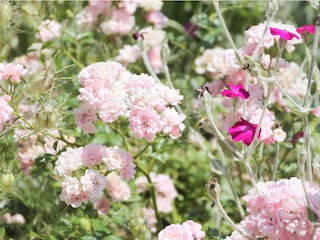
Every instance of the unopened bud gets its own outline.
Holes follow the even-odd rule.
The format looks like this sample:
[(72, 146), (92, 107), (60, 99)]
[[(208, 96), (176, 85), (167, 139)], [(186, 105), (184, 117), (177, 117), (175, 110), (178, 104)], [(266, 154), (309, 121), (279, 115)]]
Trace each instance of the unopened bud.
[(15, 182), (15, 178), (13, 174), (10, 172), (4, 172), (0, 173), (0, 190), (3, 191), (7, 191), (11, 189)]
[(11, 22), (13, 14), (12, 12), (12, 8), (8, 1), (3, 1), (5, 2), (0, 2), (0, 26), (5, 26), (9, 24)]

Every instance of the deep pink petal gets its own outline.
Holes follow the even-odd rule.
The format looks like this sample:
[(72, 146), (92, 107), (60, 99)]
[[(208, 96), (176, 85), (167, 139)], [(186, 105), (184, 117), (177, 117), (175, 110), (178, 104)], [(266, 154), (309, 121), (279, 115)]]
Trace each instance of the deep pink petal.
[(224, 89), (226, 90), (221, 91), (221, 95), (223, 96), (232, 97), (230, 98), (239, 97), (245, 99), (249, 97), (249, 92), (244, 89), (242, 84), (235, 85), (231, 84), (228, 84), (229, 89)]
[(308, 32), (311, 34), (314, 34), (315, 32), (315, 25), (311, 24), (312, 25), (305, 25), (300, 27), (296, 29), (298, 33), (303, 34), (301, 33)]
[[(234, 141), (242, 141), (244, 144), (249, 145), (250, 145), (253, 140), (254, 135), (257, 127), (257, 124), (253, 124), (243, 119), (241, 119), (241, 121), (236, 122), (233, 127), (229, 128), (229, 130), (228, 131)], [(260, 136), (260, 132), (259, 131), (258, 137)]]
[(269, 30), (270, 28), (270, 33), (273, 35), (279, 35), (282, 39), (287, 40), (293, 40), (291, 39), (295, 37), (295, 38), (299, 39), (299, 36), (286, 30), (279, 29), (270, 27)]

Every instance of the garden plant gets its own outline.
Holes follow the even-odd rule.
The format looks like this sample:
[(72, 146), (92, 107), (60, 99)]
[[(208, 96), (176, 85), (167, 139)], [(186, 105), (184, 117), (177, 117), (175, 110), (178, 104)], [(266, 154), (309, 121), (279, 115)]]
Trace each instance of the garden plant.
[(320, 4), (318, 0), (300, 1), (242, 1), (236, 0), (164, 1), (160, 0), (18, 1), (0, 0), (0, 239), (154, 240), (207, 240), (320, 240), (320, 91), (319, 51), (320, 21)]

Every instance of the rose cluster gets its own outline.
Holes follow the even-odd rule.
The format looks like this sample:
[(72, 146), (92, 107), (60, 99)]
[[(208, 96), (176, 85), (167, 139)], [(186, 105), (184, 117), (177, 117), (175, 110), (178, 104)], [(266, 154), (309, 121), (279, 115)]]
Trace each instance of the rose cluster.
[(139, 139), (143, 138), (150, 142), (152, 142), (157, 133), (162, 133), (168, 135), (174, 139), (181, 136), (181, 132), (185, 127), (184, 123), (185, 115), (177, 112), (174, 106), (180, 103), (183, 98), (176, 89), (172, 89), (158, 82), (152, 77), (146, 74), (139, 74), (141, 75), (132, 74), (117, 62), (108, 61), (106, 62), (100, 62), (92, 64), (83, 69), (79, 74), (79, 78), (81, 86), (79, 98), (82, 102), (80, 107), (74, 110), (77, 125), (83, 128), (85, 133), (95, 133), (95, 123), (99, 118), (105, 123), (111, 123), (122, 117), (129, 119), (129, 128), (135, 137)]
[[(131, 195), (130, 189), (126, 181), (132, 179), (135, 173), (135, 165), (132, 156), (127, 152), (117, 147), (109, 147), (99, 144), (90, 144), (84, 147), (74, 148), (67, 148), (67, 150), (61, 154), (55, 164), (54, 172), (63, 178), (61, 185), (62, 187), (62, 191), (60, 195), (60, 200), (75, 208), (80, 206), (84, 202), (91, 201), (99, 213), (107, 213), (108, 211), (110, 198), (115, 201), (127, 200)], [(103, 193), (105, 189), (107, 193)]]

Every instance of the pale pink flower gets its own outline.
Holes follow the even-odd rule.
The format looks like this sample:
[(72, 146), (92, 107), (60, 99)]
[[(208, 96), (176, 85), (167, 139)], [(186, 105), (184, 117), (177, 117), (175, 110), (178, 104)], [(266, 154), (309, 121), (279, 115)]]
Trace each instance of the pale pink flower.
[(112, 12), (111, 17), (112, 18), (107, 21), (101, 23), (101, 28), (103, 33), (107, 35), (111, 35), (116, 34), (123, 35), (129, 33), (133, 28), (135, 24), (135, 20), (134, 16), (133, 16), (127, 12), (121, 9), (113, 9)]
[[(245, 31), (245, 34), (247, 42), (246, 48), (251, 48), (252, 50), (253, 51), (263, 35), (263, 33), (265, 29), (265, 23), (260, 23), (260, 24), (253, 26), (252, 26)], [(296, 30), (294, 26), (286, 24), (278, 23), (274, 22), (270, 24), (270, 28), (282, 29), (283, 30), (287, 31), (296, 35), (297, 37), (287, 41), (285, 47), (288, 52), (292, 52), (294, 49), (294, 44), (297, 44), (302, 42), (300, 35)], [(261, 48), (258, 50), (263, 51), (264, 48), (268, 49), (274, 45), (281, 37), (278, 35), (273, 35), (268, 31), (267, 31), (262, 42)], [(253, 53), (247, 52), (247, 54), (251, 55)]]
[(129, 119), (130, 124), (129, 127), (135, 137), (139, 139), (145, 138), (148, 142), (152, 142), (156, 134), (162, 130), (163, 124), (163, 123), (159, 114), (154, 110), (150, 108), (136, 108), (132, 110), (131, 111)]
[(172, 139), (175, 139), (180, 137), (181, 135), (181, 131), (183, 131), (185, 127), (185, 126), (183, 123), (186, 117), (184, 114), (179, 113), (173, 108), (166, 108), (162, 114), (162, 116), (161, 117), (164, 124), (163, 129), (163, 133), (168, 134), (169, 134)]
[(9, 63), (0, 63), (0, 81), (4, 81), (9, 80), (15, 83), (19, 83), (22, 77), (25, 77), (27, 74), (27, 69), (24, 68), (23, 65), (19, 64)]
[(17, 224), (21, 225), (25, 224), (25, 219), (23, 215), (19, 213), (12, 215), (9, 213), (5, 213), (2, 217), (3, 220), (8, 224)]
[(150, 11), (152, 12), (148, 12), (146, 16), (147, 21), (154, 24), (156, 28), (164, 28), (166, 23), (168, 19), (161, 11)]
[(98, 213), (98, 214), (103, 215), (107, 215), (109, 211), (110, 207), (110, 203), (108, 199), (104, 196), (101, 197), (93, 200), (93, 205), (94, 209), (96, 209)]
[(127, 65), (130, 63), (134, 63), (141, 55), (141, 51), (139, 46), (137, 45), (124, 45), (124, 47), (123, 48), (119, 50), (119, 55), (114, 59), (117, 61), (126, 66)]
[(233, 49), (213, 48), (215, 49), (206, 49), (200, 57), (196, 58), (195, 63), (195, 69), (196, 73), (201, 74), (205, 74), (209, 75), (212, 79), (219, 80), (223, 78), (232, 74), (241, 69), (241, 68), (237, 60)]
[(63, 176), (71, 176), (72, 172), (78, 170), (82, 165), (83, 167), (82, 156), (81, 158), (83, 148), (81, 147), (79, 148), (74, 148), (76, 149), (69, 148), (64, 152), (62, 152), (58, 159), (55, 163), (54, 171), (56, 175)]
[(80, 178), (80, 183), (82, 184), (82, 188), (88, 195), (90, 199), (97, 199), (100, 195), (101, 197), (102, 192), (106, 185), (106, 178), (100, 174), (100, 172), (96, 170), (91, 169), (87, 169), (85, 172), (85, 175)]
[(86, 133), (94, 133), (96, 130), (94, 123), (96, 121), (97, 121), (96, 111), (85, 104), (81, 104), (80, 108), (77, 108), (73, 110), (75, 116), (76, 124), (77, 126), (82, 128), (85, 134)]
[(125, 152), (125, 157), (123, 159), (123, 164), (120, 170), (120, 175), (123, 179), (128, 180), (133, 179), (134, 175), (136, 172), (135, 167), (137, 166), (132, 162), (134, 161), (132, 156), (128, 153)]
[(83, 31), (88, 30), (93, 31), (96, 27), (99, 14), (101, 14), (101, 8), (94, 6), (87, 5), (81, 12), (80, 12), (75, 16), (76, 22), (77, 25), (79, 29)]
[(161, 46), (159, 45), (154, 47), (147, 52), (147, 57), (149, 61), (152, 68), (156, 74), (160, 73), (163, 66), (163, 64), (161, 56)]
[(89, 6), (94, 7), (98, 9), (99, 9), (100, 13), (105, 13), (110, 9), (111, 3), (113, 1), (105, 0), (89, 0)]
[(108, 174), (106, 178), (107, 182), (106, 184), (106, 188), (112, 199), (114, 201), (119, 202), (117, 201), (128, 200), (131, 196), (131, 192), (129, 187), (127, 183), (122, 180), (119, 175), (115, 172), (112, 172)]
[(160, 29), (156, 29), (151, 27), (147, 27), (140, 30), (139, 33), (141, 33), (143, 37), (143, 39), (146, 43), (149, 48), (150, 49), (151, 49), (157, 46), (161, 46), (162, 45), (164, 41), (166, 36), (166, 32)]
[(318, 107), (313, 108), (311, 111), (312, 114), (317, 117), (320, 117), (320, 106), (316, 106)]
[(158, 237), (159, 240), (200, 240), (204, 238), (205, 236), (205, 232), (201, 230), (202, 226), (199, 224), (191, 220), (187, 220), (187, 221), (181, 224), (172, 224), (168, 226), (159, 232)]
[(191, 240), (195, 239), (191, 236), (190, 232), (186, 231), (186, 230), (182, 225), (178, 224), (171, 224), (167, 226), (162, 230), (158, 233), (158, 240)]
[(19, 150), (18, 148), (17, 159), (20, 163), (20, 168), (23, 172), (25, 175), (29, 175), (31, 173), (32, 167), (35, 163), (35, 160), (37, 156), (41, 153), (39, 150), (39, 146), (33, 145), (29, 145), (31, 146), (26, 146), (22, 148), (20, 146)]
[(141, 88), (139, 87), (135, 88), (131, 88), (129, 94), (130, 94), (129, 99), (129, 103), (131, 110), (133, 109), (140, 108), (144, 109), (148, 108), (156, 110), (158, 112), (160, 112), (164, 110), (166, 106), (166, 102), (159, 96), (159, 92), (158, 85), (148, 88)]
[(123, 88), (124, 86), (120, 84), (114, 84), (115, 89), (111, 90), (106, 89), (101, 91), (100, 90), (102, 103), (101, 102), (99, 116), (102, 121), (106, 123), (111, 123), (115, 121), (120, 117), (126, 115), (128, 111), (128, 96), (126, 92), (125, 92)]
[(163, 1), (161, 0), (138, 0), (137, 3), (138, 1), (138, 6), (142, 8), (146, 11), (160, 11), (162, 7), (163, 3)]
[[(157, 174), (151, 171), (150, 176), (150, 177), (156, 192), (156, 199), (157, 205), (159, 212), (168, 213), (172, 211), (172, 203), (177, 196), (177, 192), (174, 186), (172, 179), (168, 176), (164, 174)], [(137, 188), (137, 190), (140, 194), (148, 189), (148, 182), (146, 177), (144, 176), (140, 176), (142, 177), (138, 177), (135, 181), (135, 185)]]
[[(315, 210), (319, 204), (312, 204), (315, 202), (319, 202), (320, 197), (319, 192), (319, 187), (306, 181), (304, 187), (298, 178), (292, 178), (290, 179), (284, 179), (274, 182), (259, 183), (256, 189), (251, 189), (248, 193), (248, 195), (243, 198), (247, 204), (247, 210), (249, 214), (240, 224), (243, 229), (247, 232), (248, 236), (255, 239), (265, 237), (269, 239), (287, 239), (298, 240), (311, 239), (314, 227), (313, 223), (308, 220), (307, 202), (306, 197), (313, 201), (310, 205), (312, 209), (318, 214)], [(316, 198), (311, 196), (316, 193)]]
[[(106, 122), (111, 121), (111, 119), (117, 118), (117, 116), (122, 114), (116, 112), (119, 108), (122, 112), (126, 112), (126, 93), (124, 89), (127, 82), (131, 78), (131, 73), (126, 70), (120, 63), (109, 61), (103, 62), (94, 63), (81, 70), (79, 74), (79, 78), (82, 88), (79, 89), (80, 95), (77, 97), (86, 104), (98, 111), (101, 107), (103, 110), (102, 116)], [(109, 110), (106, 108), (113, 105), (113, 108)], [(115, 103), (120, 106), (114, 106)]]
[(61, 34), (61, 24), (53, 20), (47, 19), (45, 20), (43, 20), (39, 27), (39, 31), (36, 33), (35, 37), (41, 41), (44, 42), (46, 42), (55, 38), (58, 38)]
[(125, 11), (129, 14), (134, 14), (138, 6), (138, 4), (137, 0), (122, 0), (119, 2), (118, 3), (117, 7), (124, 10)]
[(87, 167), (92, 167), (100, 164), (104, 156), (104, 152), (106, 148), (104, 145), (98, 144), (89, 144), (83, 148), (81, 156), (82, 157), (83, 165)]
[(122, 82), (127, 80), (130, 76), (129, 72), (119, 63), (111, 61), (105, 62), (99, 62), (91, 64), (81, 70), (79, 74), (80, 85), (86, 88), (91, 88), (95, 90), (99, 90), (101, 88), (107, 88), (111, 86), (114, 82), (118, 81)]
[(80, 207), (83, 201), (84, 202), (90, 199), (89, 198), (88, 193), (83, 190), (80, 182), (76, 178), (67, 176), (63, 180), (61, 184), (62, 190), (61, 194), (59, 196), (60, 200), (65, 202), (66, 204), (70, 205), (74, 208)]
[(141, 177), (137, 177), (135, 180), (135, 185), (138, 193), (142, 193), (146, 191), (147, 191), (148, 187), (148, 181), (146, 177), (144, 176), (139, 176)]
[(182, 94), (181, 96), (179, 90), (177, 89), (170, 88), (162, 84), (160, 84), (157, 86), (157, 90), (161, 99), (163, 99), (166, 105), (175, 105), (180, 104), (183, 99), (183, 98)]
[(277, 128), (273, 130), (274, 136), (274, 140), (277, 142), (283, 142), (285, 139), (287, 134), (280, 128)]
[(106, 166), (109, 171), (113, 171), (116, 170), (120, 172), (120, 175), (123, 179), (128, 180), (132, 179), (135, 173), (135, 164), (133, 163), (133, 159), (130, 153), (127, 152), (115, 146), (116, 147), (109, 147), (104, 149), (103, 159), (102, 160), (103, 162)]
[(183, 223), (182, 222), (182, 226), (190, 231), (193, 237), (197, 240), (199, 240), (205, 237), (205, 232), (201, 230), (202, 228), (201, 224), (195, 222), (191, 220), (188, 220)]
[(155, 210), (152, 208), (143, 208), (143, 212), (147, 227), (149, 228), (151, 232), (156, 232), (157, 230), (156, 226), (157, 222), (157, 219), (155, 214)]
[(10, 101), (11, 97), (9, 95), (5, 95), (1, 97), (0, 98), (0, 110), (1, 114), (0, 115), (0, 131), (2, 131), (4, 127), (4, 124), (9, 121), (13, 118), (13, 110), (11, 106), (7, 103)]
[(136, 88), (147, 89), (151, 88), (156, 86), (156, 82), (154, 78), (152, 76), (143, 73), (138, 75), (137, 74), (133, 74), (130, 79), (130, 81), (128, 81), (126, 87), (130, 92), (131, 89), (131, 94), (134, 94), (134, 91)]

